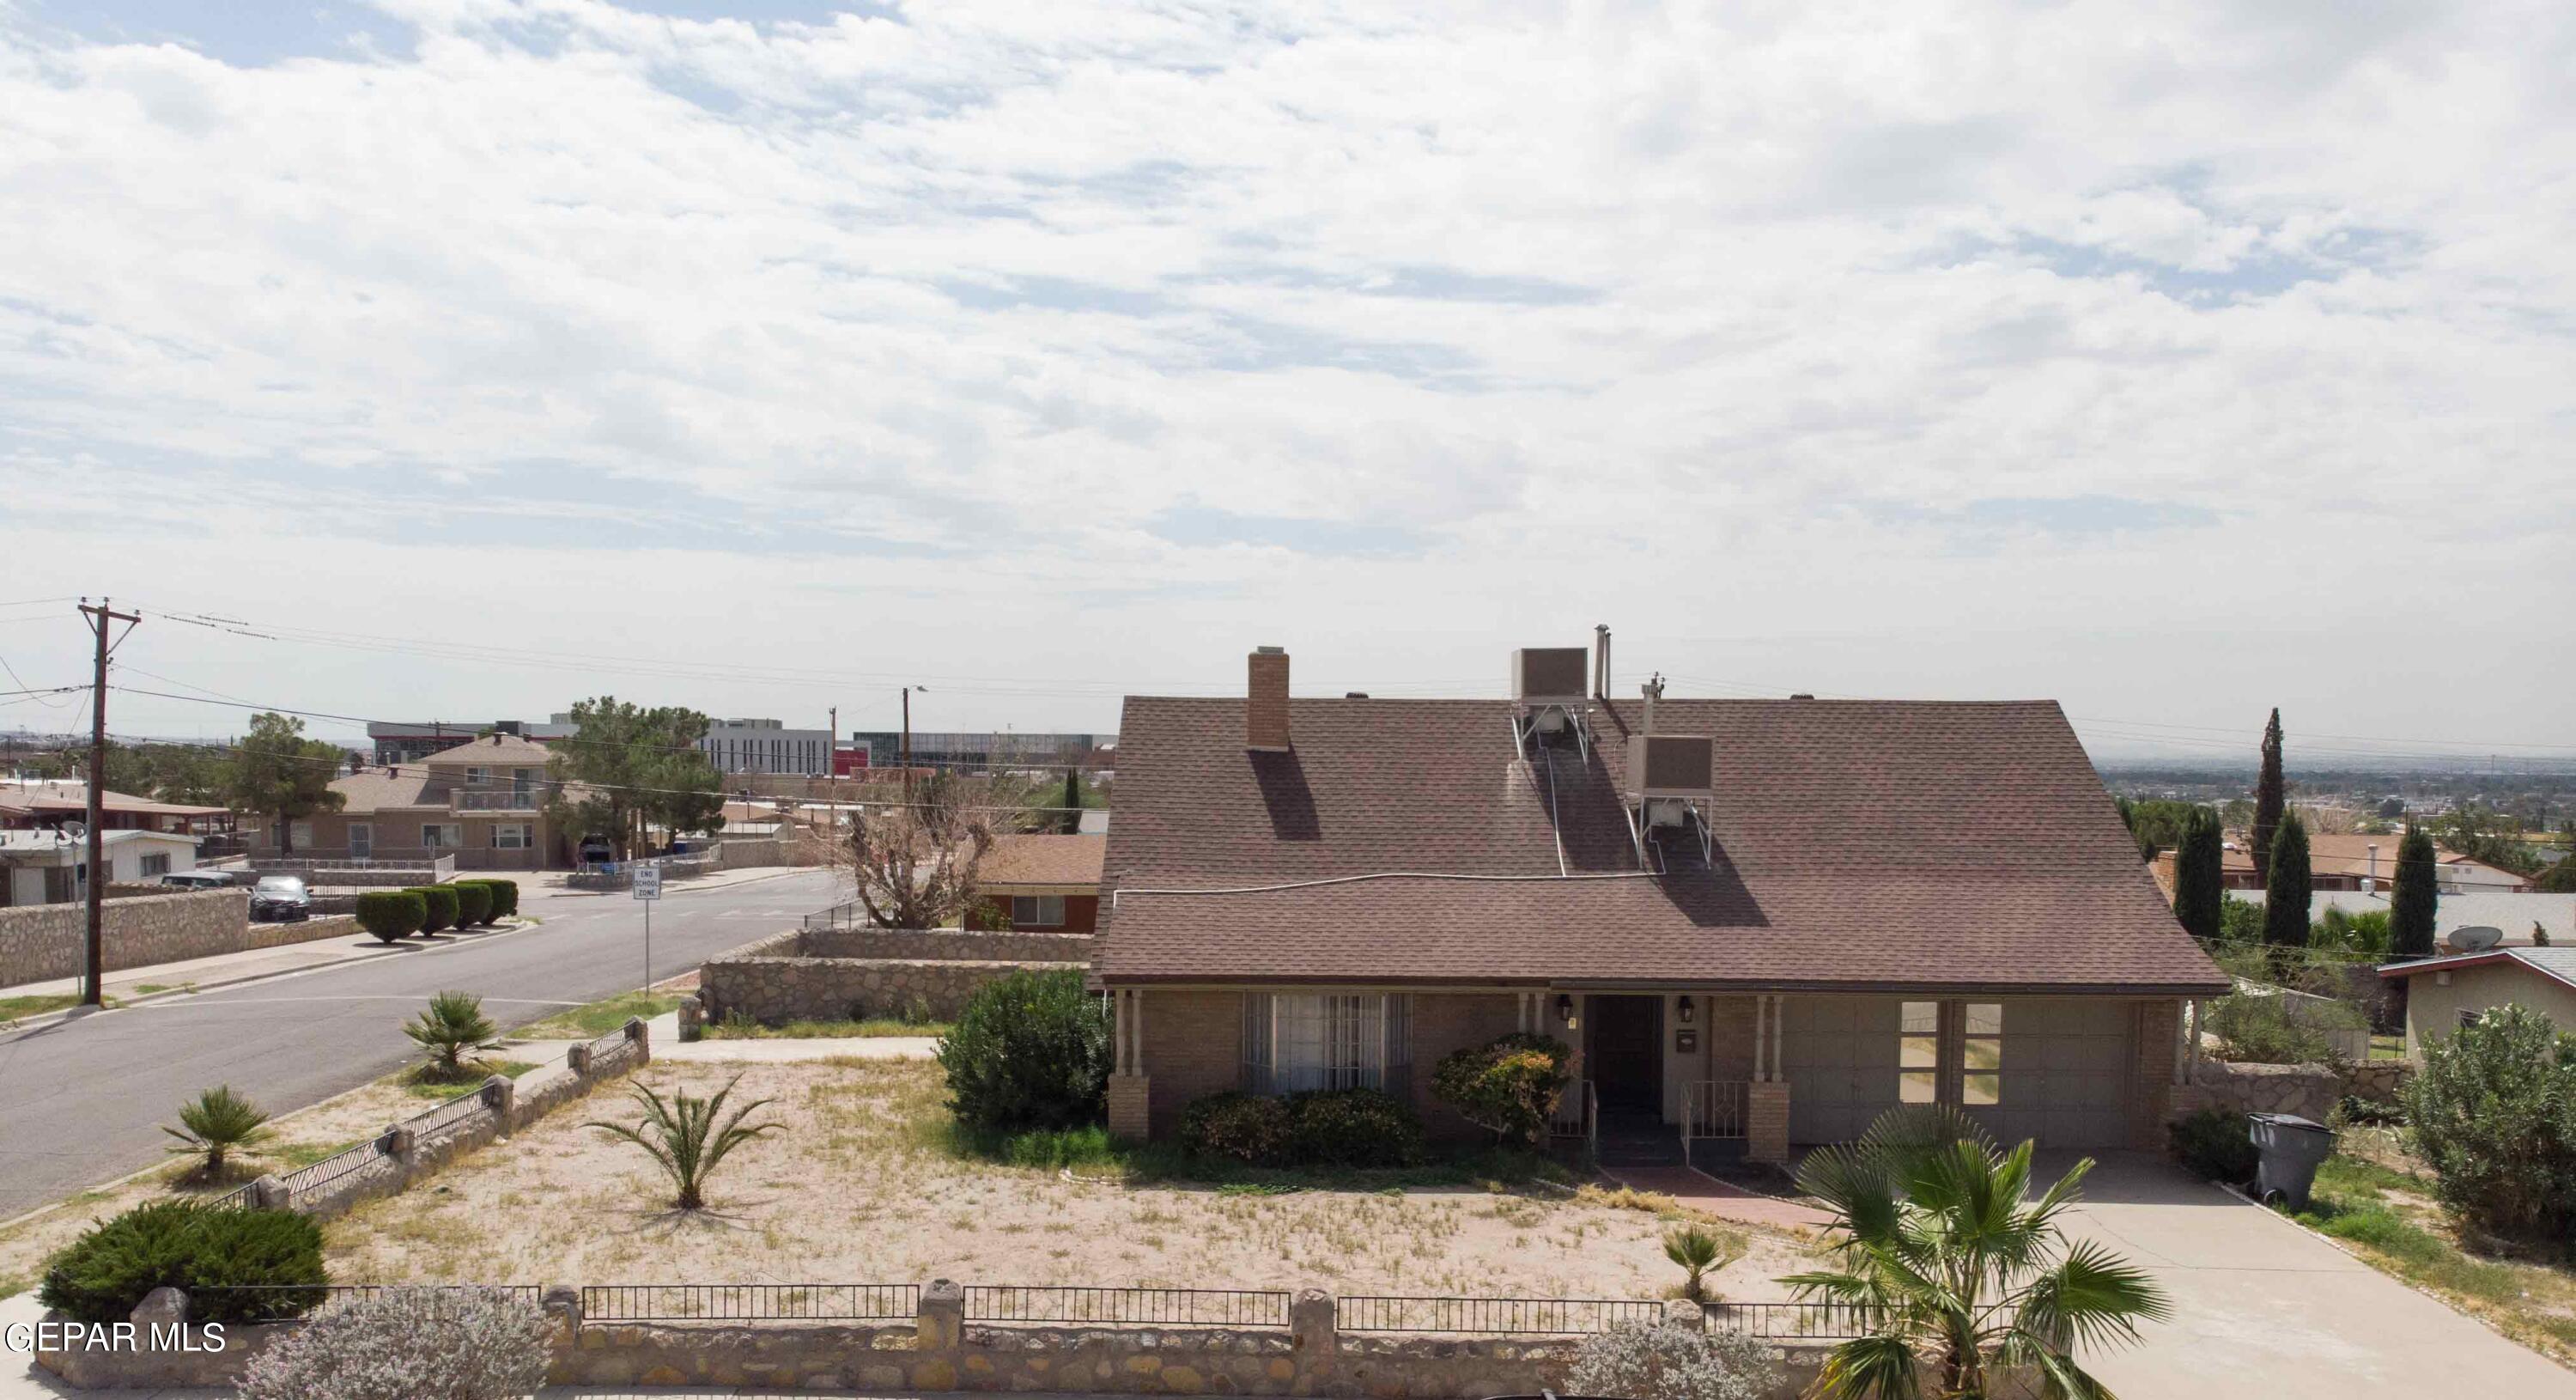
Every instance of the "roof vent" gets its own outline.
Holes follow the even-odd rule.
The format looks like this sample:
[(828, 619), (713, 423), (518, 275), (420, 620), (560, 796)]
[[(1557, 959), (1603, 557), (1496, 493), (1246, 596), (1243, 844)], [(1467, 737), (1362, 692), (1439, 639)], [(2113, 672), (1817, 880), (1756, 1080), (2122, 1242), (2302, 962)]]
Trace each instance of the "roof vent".
[(1789, 698), (1793, 700), (1812, 700), (1816, 698), (1813, 693), (1792, 693)]
[(2467, 925), (2456, 928), (2447, 935), (2445, 941), (2453, 951), (2463, 953), (2477, 953), (2497, 947), (2502, 939), (2502, 929), (2492, 926)]

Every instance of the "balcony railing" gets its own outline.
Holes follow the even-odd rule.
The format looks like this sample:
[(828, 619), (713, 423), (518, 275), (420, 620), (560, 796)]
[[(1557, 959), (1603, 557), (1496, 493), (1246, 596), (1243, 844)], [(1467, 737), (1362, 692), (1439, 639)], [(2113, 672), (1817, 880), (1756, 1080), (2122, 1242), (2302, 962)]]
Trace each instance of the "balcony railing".
[(451, 792), (449, 802), (450, 812), (536, 812), (545, 801), (542, 791), (535, 788), (500, 788), (496, 789), (458, 789)]

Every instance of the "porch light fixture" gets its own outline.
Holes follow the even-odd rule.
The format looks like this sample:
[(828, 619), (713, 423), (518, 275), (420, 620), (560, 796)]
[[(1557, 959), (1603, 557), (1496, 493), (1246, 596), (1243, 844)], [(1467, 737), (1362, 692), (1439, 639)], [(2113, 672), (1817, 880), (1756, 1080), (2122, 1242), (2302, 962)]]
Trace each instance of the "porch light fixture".
[(1677, 1001), (1677, 1013), (1679, 1021), (1686, 1025), (1692, 1023), (1694, 1016), (1693, 999), (1688, 995), (1681, 995)]
[(1561, 1022), (1569, 1026), (1573, 1024), (1574, 1016), (1574, 1002), (1569, 994), (1560, 993), (1555, 1002), (1555, 1010)]

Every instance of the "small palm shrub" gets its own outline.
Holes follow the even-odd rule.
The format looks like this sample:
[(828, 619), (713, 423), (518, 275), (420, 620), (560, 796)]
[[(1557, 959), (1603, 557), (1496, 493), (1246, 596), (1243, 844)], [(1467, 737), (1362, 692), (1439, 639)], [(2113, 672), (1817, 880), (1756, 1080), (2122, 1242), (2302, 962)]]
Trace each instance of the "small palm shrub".
[(458, 881), (451, 886), (458, 904), (458, 912), (455, 926), (460, 928), (489, 924), (491, 919), (492, 894), (488, 887), (478, 881)]
[(1670, 1324), (1624, 1324), (1582, 1339), (1564, 1385), (1567, 1394), (1630, 1397), (1634, 1400), (1767, 1400), (1782, 1382), (1780, 1368), (1773, 1348), (1736, 1330), (1703, 1331)]
[(245, 1400), (517, 1400), (543, 1386), (549, 1368), (551, 1328), (543, 1309), (504, 1290), (473, 1287), (414, 1287), (389, 1291), (309, 1324), (250, 1361), (237, 1394)]
[(701, 1098), (677, 1089), (667, 1102), (649, 1086), (635, 1084), (630, 1091), (644, 1109), (644, 1118), (633, 1126), (594, 1121), (585, 1124), (643, 1147), (675, 1187), (674, 1205), (685, 1212), (704, 1208), (706, 1180), (734, 1149), (764, 1134), (784, 1130), (776, 1122), (745, 1126), (743, 1120), (773, 1100), (761, 1099), (739, 1106), (727, 1117), (726, 1104), (739, 1081), (739, 1075), (711, 1097)]
[[(319, 1224), (292, 1212), (220, 1208), (182, 1199), (146, 1203), (91, 1228), (47, 1261), (38, 1301), (82, 1322), (122, 1323), (154, 1288), (170, 1286), (189, 1291), (194, 1322), (256, 1322), (297, 1315), (321, 1302), (326, 1279)], [(220, 1289), (258, 1286), (259, 1293), (229, 1294)]]
[(270, 1117), (248, 1098), (223, 1085), (201, 1092), (197, 1099), (181, 1106), (178, 1127), (163, 1126), (163, 1131), (181, 1143), (170, 1151), (201, 1156), (198, 1173), (209, 1180), (219, 1177), (227, 1167), (229, 1154), (249, 1155), (252, 1150), (275, 1135), (266, 1125)]
[(480, 997), (463, 991), (442, 991), (433, 996), (427, 1008), (403, 1028), (406, 1035), (425, 1050), (424, 1077), (436, 1080), (459, 1081), (475, 1073), (470, 1059), (481, 1052), (499, 1048), (497, 1027), (480, 1012)]
[(428, 934), (456, 926), (459, 907), (455, 889), (445, 885), (416, 887), (412, 892), (421, 895), (425, 905), (425, 916), (421, 932)]
[(366, 891), (356, 896), (355, 917), (365, 930), (383, 942), (392, 943), (421, 930), (428, 919), (427, 901), (416, 889)]
[(2175, 1158), (2187, 1169), (2207, 1180), (2241, 1185), (2255, 1179), (2260, 1152), (2251, 1141), (2249, 1121), (2244, 1113), (2207, 1107), (2171, 1124), (2168, 1129), (2169, 1146)]
[(2425, 1047), (2423, 1068), (2402, 1091), (2403, 1103), (2418, 1153), (2435, 1174), (2437, 1195), (2444, 1206), (2481, 1231), (2507, 1238), (2564, 1242), (2576, 1235), (2576, 1034), (2560, 1033), (2547, 1017), (2517, 1004), (2494, 1009)]
[(1468, 1121), (1494, 1132), (1499, 1143), (1513, 1145), (1541, 1145), (1565, 1084), (1571, 1047), (1545, 1035), (1518, 1033), (1502, 1036), (1484, 1045), (1462, 1049), (1442, 1059), (1433, 1071), (1433, 1093)]
[(1748, 1247), (1745, 1238), (1732, 1232), (1714, 1231), (1695, 1224), (1670, 1230), (1663, 1236), (1662, 1245), (1666, 1257), (1686, 1273), (1682, 1296), (1693, 1302), (1707, 1301), (1704, 1278), (1741, 1258)]
[(1101, 1120), (1113, 1052), (1105, 1001), (1083, 990), (1084, 970), (1068, 969), (1015, 972), (986, 985), (968, 1000), (936, 1052), (949, 1088), (949, 1107), (960, 1124), (970, 1129), (1003, 1130), (1074, 1127)]

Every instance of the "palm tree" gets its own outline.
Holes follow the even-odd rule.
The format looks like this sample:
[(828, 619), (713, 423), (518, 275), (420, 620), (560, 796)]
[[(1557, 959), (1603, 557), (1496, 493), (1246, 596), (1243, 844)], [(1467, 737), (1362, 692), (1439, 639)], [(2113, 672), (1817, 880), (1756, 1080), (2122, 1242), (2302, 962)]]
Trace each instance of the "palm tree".
[(250, 1154), (251, 1150), (275, 1135), (266, 1125), (269, 1115), (225, 1084), (203, 1092), (179, 1111), (180, 1127), (163, 1126), (163, 1131), (181, 1143), (172, 1152), (204, 1155), (197, 1173), (208, 1180), (219, 1177), (226, 1165), (227, 1153)]
[(686, 1212), (703, 1209), (705, 1181), (737, 1146), (782, 1127), (774, 1122), (743, 1127), (745, 1117), (774, 1101), (763, 1098), (741, 1106), (724, 1118), (725, 1104), (739, 1081), (739, 1075), (714, 1095), (703, 1099), (677, 1089), (667, 1104), (650, 1086), (636, 1085), (630, 1090), (644, 1108), (644, 1120), (633, 1126), (593, 1121), (585, 1124), (634, 1143), (645, 1150), (670, 1179), (676, 1190), (675, 1207)]
[(405, 1034), (426, 1050), (425, 1076), (432, 1079), (459, 1080), (471, 1075), (468, 1056), (499, 1047), (497, 1027), (480, 1012), (480, 997), (461, 991), (443, 991), (434, 995), (427, 1008), (403, 1028)]
[(1937, 1394), (1948, 1400), (1985, 1400), (1996, 1371), (2027, 1371), (2048, 1400), (2113, 1400), (2110, 1390), (2076, 1364), (2075, 1349), (2135, 1341), (2140, 1320), (2165, 1321), (2172, 1311), (2161, 1290), (2143, 1272), (2095, 1242), (2066, 1243), (2059, 1223), (2093, 1164), (2087, 1158), (2030, 1201), (2032, 1142), (2003, 1153), (1955, 1108), (1893, 1110), (1856, 1143), (1817, 1151), (1799, 1169), (1798, 1184), (1834, 1212), (1824, 1247), (1837, 1267), (1783, 1278), (1800, 1296), (1850, 1306), (1873, 1332), (1835, 1347), (1810, 1393), (1825, 1400), (1911, 1400), (1923, 1393), (1917, 1363), (1926, 1359), (1938, 1368)]
[(1667, 1232), (1661, 1241), (1667, 1258), (1686, 1271), (1685, 1297), (1692, 1302), (1704, 1301), (1703, 1281), (1707, 1274), (1723, 1268), (1741, 1256), (1744, 1247), (1739, 1239), (1723, 1239), (1695, 1224)]

